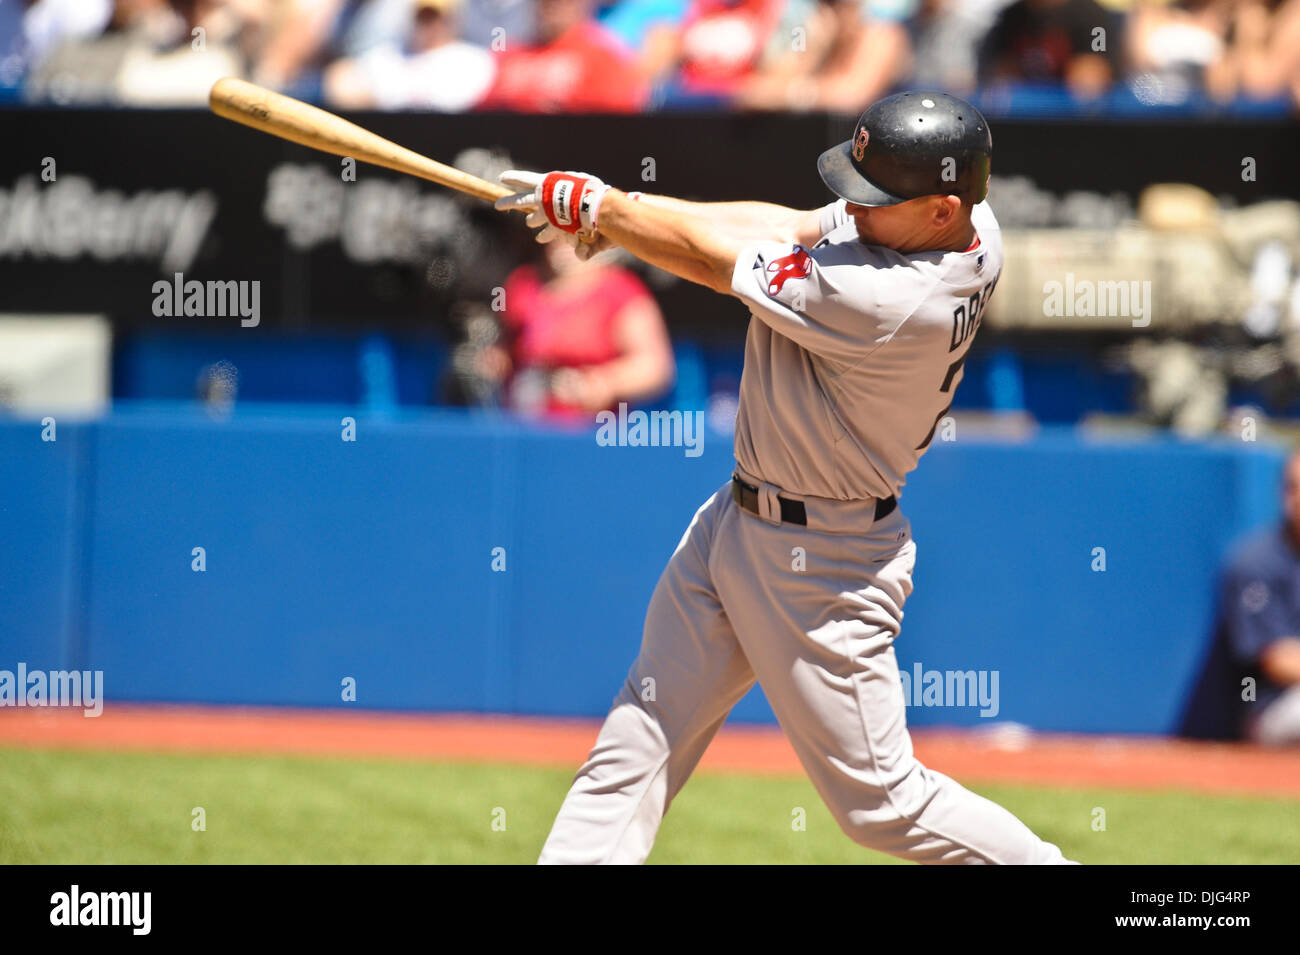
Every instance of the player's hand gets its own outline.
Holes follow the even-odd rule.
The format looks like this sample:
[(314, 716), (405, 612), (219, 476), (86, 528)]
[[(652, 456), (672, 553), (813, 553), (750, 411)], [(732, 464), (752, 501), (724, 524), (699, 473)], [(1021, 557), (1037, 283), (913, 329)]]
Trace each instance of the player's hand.
[(568, 243), (573, 249), (578, 259), (584, 262), (604, 252), (617, 248), (615, 243), (599, 233), (590, 238), (584, 238), (572, 233), (562, 232), (547, 222), (539, 211), (529, 215), (525, 222), (533, 227), (541, 226), (535, 236), (537, 243), (545, 244), (560, 239)]
[[(599, 179), (589, 174), (565, 171), (542, 173), (520, 170), (508, 170), (498, 177), (501, 183), (515, 190), (514, 194), (496, 200), (495, 208), (502, 211), (519, 211), (527, 214), (526, 225), (545, 231), (547, 227), (588, 240), (594, 240), (598, 234), (597, 217), (601, 200), (609, 187)], [(539, 234), (538, 241), (548, 241), (551, 236), (545, 239)]]
[(592, 240), (583, 239), (576, 236), (565, 235), (565, 239), (569, 241), (573, 248), (578, 259), (584, 262), (600, 254), (617, 248), (616, 244), (605, 236), (597, 234)]
[[(573, 248), (573, 254), (582, 262), (618, 246), (611, 240), (598, 233), (586, 239), (572, 233), (564, 233), (548, 222), (541, 212), (533, 212), (524, 221), (533, 227), (540, 226), (535, 237), (544, 247), (547, 242), (553, 242), (557, 239), (562, 239)], [(533, 216), (537, 216), (538, 221), (534, 223)]]

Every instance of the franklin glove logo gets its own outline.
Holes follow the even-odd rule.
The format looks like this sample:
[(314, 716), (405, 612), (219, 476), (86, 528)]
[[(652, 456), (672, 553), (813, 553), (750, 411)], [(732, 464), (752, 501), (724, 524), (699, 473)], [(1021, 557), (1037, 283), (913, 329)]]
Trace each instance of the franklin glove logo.
[(555, 183), (552, 199), (552, 208), (557, 222), (561, 225), (567, 226), (572, 224), (573, 220), (570, 210), (570, 194), (574, 185), (572, 180), (560, 179)]

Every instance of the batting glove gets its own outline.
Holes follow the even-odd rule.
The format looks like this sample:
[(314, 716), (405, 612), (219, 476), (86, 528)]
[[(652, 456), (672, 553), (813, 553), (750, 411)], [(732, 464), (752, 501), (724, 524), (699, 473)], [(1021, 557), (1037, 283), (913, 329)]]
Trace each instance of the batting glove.
[(574, 235), (589, 242), (598, 236), (597, 219), (600, 203), (609, 187), (596, 177), (584, 173), (566, 172), (541, 173), (510, 169), (498, 177), (501, 183), (517, 191), (513, 194), (497, 200), (494, 208), (503, 211), (527, 212), (526, 225), (543, 230), (537, 237), (542, 243), (557, 237), (547, 232), (551, 230)]

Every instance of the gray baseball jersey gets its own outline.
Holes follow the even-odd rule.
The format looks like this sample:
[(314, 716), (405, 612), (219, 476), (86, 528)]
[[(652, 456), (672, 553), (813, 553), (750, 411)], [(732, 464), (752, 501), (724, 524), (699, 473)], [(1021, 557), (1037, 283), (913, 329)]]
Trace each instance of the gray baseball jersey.
[(748, 333), (735, 438), (735, 455), (740, 469), (794, 494), (842, 500), (888, 497), (897, 494), (931, 441), (961, 379), (963, 362), (1003, 264), (1000, 229), (987, 203), (973, 208), (976, 242), (965, 252), (927, 252), (905, 255), (887, 248), (862, 243), (841, 199), (822, 210), (823, 237), (810, 250), (776, 242), (759, 242), (743, 250), (733, 271), (732, 291), (750, 307), (753, 316)]

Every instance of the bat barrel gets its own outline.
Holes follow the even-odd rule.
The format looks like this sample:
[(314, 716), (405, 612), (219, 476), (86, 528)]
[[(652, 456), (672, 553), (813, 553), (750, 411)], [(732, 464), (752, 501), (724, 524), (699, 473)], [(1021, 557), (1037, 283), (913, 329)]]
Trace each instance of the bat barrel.
[(512, 194), (508, 188), (435, 161), (397, 144), (325, 110), (235, 77), (225, 77), (214, 83), (209, 95), (209, 107), (216, 115), (305, 146), (416, 176), (488, 201)]

